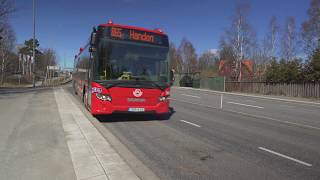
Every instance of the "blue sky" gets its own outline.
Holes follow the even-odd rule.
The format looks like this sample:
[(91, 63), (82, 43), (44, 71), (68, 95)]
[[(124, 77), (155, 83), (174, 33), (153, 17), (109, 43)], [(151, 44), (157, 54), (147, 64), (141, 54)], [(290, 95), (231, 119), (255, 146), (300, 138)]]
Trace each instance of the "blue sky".
[[(216, 49), (219, 45), (219, 40), (224, 30), (230, 26), (231, 21), (236, 4), (244, 2), (251, 4), (251, 9), (249, 17), (249, 21), (256, 32), (258, 38), (263, 37), (267, 28), (269, 20), (273, 15), (277, 17), (281, 26), (288, 16), (295, 16), (298, 28), (300, 28), (300, 24), (307, 19), (307, 10), (311, 0), (246, 0), (244, 1), (236, 0), (157, 0), (78, 0), (36, 0), (37, 6), (37, 37), (40, 41), (41, 47), (46, 48), (51, 47), (57, 51), (61, 66), (65, 57), (68, 66), (72, 65), (74, 55), (78, 52), (79, 48), (84, 45), (89, 36), (93, 26), (106, 22), (111, 17), (115, 23), (129, 25), (139, 26), (152, 29), (157, 28), (161, 28), (168, 34), (170, 39), (178, 46), (182, 38), (185, 37), (191, 41), (199, 54), (209, 49)], [(27, 39), (32, 38), (32, 0), (16, 0), (17, 12), (10, 17), (11, 23), (17, 35), (17, 43), (22, 43)]]

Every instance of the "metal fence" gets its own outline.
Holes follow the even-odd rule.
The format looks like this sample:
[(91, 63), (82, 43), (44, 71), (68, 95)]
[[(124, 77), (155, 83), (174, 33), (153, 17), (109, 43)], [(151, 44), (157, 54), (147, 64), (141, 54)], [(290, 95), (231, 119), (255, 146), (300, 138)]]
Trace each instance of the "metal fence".
[[(198, 80), (194, 80), (193, 85), (194, 88), (208, 89), (218, 91), (236, 92), (251, 93), (269, 95), (278, 95), (294, 97), (320, 98), (320, 83), (277, 83), (255, 82), (245, 82), (229, 81), (225, 81), (225, 77), (202, 77)], [(182, 79), (183, 75), (175, 75), (175, 79), (174, 86), (179, 86), (179, 81)]]
[(225, 77), (207, 77), (205, 78), (201, 78), (200, 81), (200, 88), (205, 89), (207, 89), (219, 91), (225, 91)]
[(228, 81), (230, 82), (225, 82), (226, 89), (225, 90), (229, 92), (236, 92), (253, 93), (269, 95), (279, 95), (295, 97), (301, 97), (320, 98), (320, 84), (318, 83), (276, 83), (254, 82), (232, 82)]

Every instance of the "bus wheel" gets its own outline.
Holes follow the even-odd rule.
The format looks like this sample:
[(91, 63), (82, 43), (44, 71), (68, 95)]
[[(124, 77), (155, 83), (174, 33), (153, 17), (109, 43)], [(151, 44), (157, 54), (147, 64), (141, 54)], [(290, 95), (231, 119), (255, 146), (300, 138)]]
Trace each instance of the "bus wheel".
[(168, 113), (164, 113), (166, 114), (157, 114), (156, 116), (158, 120), (169, 120), (170, 116), (170, 114)]

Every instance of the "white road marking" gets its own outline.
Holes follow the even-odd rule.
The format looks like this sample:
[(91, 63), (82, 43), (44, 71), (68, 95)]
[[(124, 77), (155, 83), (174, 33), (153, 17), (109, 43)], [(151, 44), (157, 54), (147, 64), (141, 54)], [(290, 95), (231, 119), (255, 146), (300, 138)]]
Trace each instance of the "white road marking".
[(189, 101), (179, 100), (172, 98), (170, 98), (172, 99), (170, 100), (183, 102), (191, 104), (198, 105), (209, 108), (218, 109), (218, 107), (208, 106), (203, 104), (190, 102)]
[[(207, 92), (222, 94), (234, 95), (238, 96), (251, 97), (270, 100), (275, 100), (288, 102), (301, 103), (313, 105), (320, 105), (320, 102), (316, 102), (306, 101), (299, 100), (285, 99), (272, 97), (260, 96), (247, 94), (235, 93), (226, 92), (210, 90), (202, 89), (197, 89), (185, 87), (173, 87), (171, 88), (180, 89), (191, 90)], [(320, 106), (315, 106), (318, 107)]]
[(236, 111), (228, 110), (228, 111), (236, 113), (241, 114), (248, 116), (259, 118), (267, 119), (269, 120), (278, 122), (287, 124), (294, 125), (300, 127), (313, 129), (318, 130), (320, 130), (320, 127), (311, 126), (309, 125), (305, 125), (297, 123), (287, 121), (283, 120), (280, 120), (265, 116), (260, 116), (246, 113), (238, 111)]
[(186, 94), (181, 94), (181, 95), (189, 97), (197, 98), (201, 99), (199, 98), (201, 97), (192, 95)]
[(195, 126), (200, 128), (201, 126), (198, 125), (194, 123), (189, 122), (184, 120), (179, 120), (182, 122)]
[(239, 103), (229, 101), (227, 102), (226, 103), (238, 105), (243, 106), (251, 107), (260, 109), (264, 109), (264, 107), (251, 105)]
[[(278, 122), (286, 124), (293, 125), (299, 127), (307, 128), (311, 129), (320, 130), (320, 127), (311, 126), (307, 125), (299, 124), (300, 123), (295, 123), (287, 121), (275, 119), (270, 117), (262, 116), (255, 115), (242, 112), (238, 111), (227, 110), (225, 109), (221, 111), (223, 111), (235, 113), (240, 114), (247, 116), (249, 116), (257, 118), (267, 119), (269, 120)], [(173, 98), (170, 100), (176, 101), (183, 102), (187, 103), (201, 106), (214, 109), (220, 109), (217, 107), (215, 107), (202, 104), (198, 103), (188, 102), (189, 101), (178, 100)]]
[(280, 153), (276, 152), (266, 148), (260, 147), (259, 148), (259, 149), (273, 154), (279, 156), (293, 161), (309, 167), (313, 166), (312, 165), (312, 164), (307, 163), (303, 161), (296, 159)]

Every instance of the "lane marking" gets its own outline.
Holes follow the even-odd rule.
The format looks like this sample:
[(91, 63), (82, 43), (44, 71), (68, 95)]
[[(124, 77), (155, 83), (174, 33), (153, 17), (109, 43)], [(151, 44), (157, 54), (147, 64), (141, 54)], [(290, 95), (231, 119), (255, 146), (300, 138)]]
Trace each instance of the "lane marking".
[(281, 123), (293, 125), (300, 127), (307, 128), (311, 129), (320, 130), (320, 127), (311, 126), (309, 125), (305, 125), (301, 124), (288, 121), (282, 120), (280, 120), (273, 118), (265, 116), (262, 116), (250, 114), (238, 111), (226, 110), (227, 111), (240, 114), (247, 116), (258, 118), (267, 119), (273, 121), (279, 122)]
[(199, 98), (201, 97), (192, 95), (186, 94), (181, 94), (181, 95), (189, 97), (197, 98), (201, 99)]
[(320, 130), (320, 127), (311, 126), (309, 125), (305, 125), (297, 123), (295, 123), (287, 121), (275, 119), (270, 117), (262, 116), (255, 115), (242, 112), (238, 111), (227, 110), (225, 109), (221, 110), (220, 108), (196, 103), (180, 100), (178, 100), (173, 98), (170, 100), (181, 102), (187, 103), (195, 105), (198, 105), (204, 107), (215, 109), (227, 112), (235, 113), (256, 118), (265, 119), (278, 122), (285, 124), (293, 125), (299, 127), (307, 128), (309, 129)]
[(283, 154), (279, 153), (263, 147), (259, 147), (259, 149), (270, 153), (276, 155), (290, 160), (301, 164), (306, 166), (310, 167), (313, 165), (308, 163), (307, 163), (303, 161), (293, 158)]
[(263, 99), (272, 100), (284, 101), (288, 102), (301, 103), (312, 105), (318, 105), (315, 107), (319, 107), (320, 103), (320, 102), (314, 102), (298, 100), (287, 99), (271, 97), (261, 96), (245, 94), (235, 93), (226, 92), (210, 90), (202, 89), (197, 89), (185, 87), (171, 87), (174, 89), (178, 89), (193, 90), (198, 91), (209, 92), (219, 94), (235, 95), (238, 96), (251, 97)]
[(182, 100), (178, 100), (174, 98), (171, 98), (171, 100), (176, 101), (183, 102), (195, 105), (198, 105), (209, 108), (218, 109), (218, 107), (203, 105), (205, 104), (195, 103), (191, 102)]
[(182, 122), (189, 124), (193, 126), (200, 127), (198, 128), (202, 127), (194, 123), (189, 122), (184, 120), (179, 120)]
[(229, 101), (225, 103), (232, 104), (243, 106), (256, 108), (260, 109), (264, 109), (264, 107), (251, 105), (247, 104), (238, 103)]

